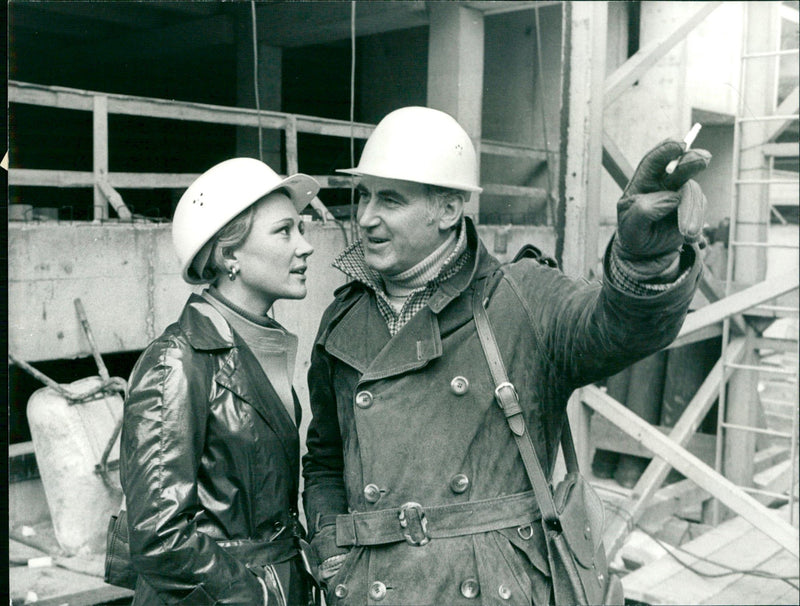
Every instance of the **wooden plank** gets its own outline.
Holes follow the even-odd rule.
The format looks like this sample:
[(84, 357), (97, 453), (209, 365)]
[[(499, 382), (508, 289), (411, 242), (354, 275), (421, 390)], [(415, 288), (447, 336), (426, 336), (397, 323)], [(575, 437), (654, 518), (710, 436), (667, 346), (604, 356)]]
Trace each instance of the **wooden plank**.
[[(800, 601), (800, 592), (795, 588), (791, 588), (784, 580), (766, 578), (749, 575), (743, 575), (738, 580), (704, 601), (703, 604), (716, 604), (723, 605), (738, 604), (797, 605)], [(766, 562), (759, 569), (784, 577), (795, 577), (794, 583), (798, 574), (798, 560), (794, 558), (784, 551), (777, 554)]]
[[(785, 115), (793, 115), (797, 113), (800, 108), (800, 87), (795, 87), (779, 106), (775, 110), (774, 115), (780, 116)], [(775, 139), (792, 123), (793, 119), (788, 119), (784, 121), (774, 121), (769, 123), (768, 127), (766, 140), (770, 141)]]
[(108, 202), (99, 185), (100, 180), (104, 179), (108, 172), (108, 101), (106, 96), (98, 95), (93, 97), (93, 174), (94, 178), (93, 189), (93, 217), (95, 221), (108, 218)]
[(708, 325), (694, 331), (678, 337), (671, 344), (667, 346), (667, 349), (671, 349), (681, 347), (693, 343), (717, 337), (722, 335), (722, 322)]
[(678, 338), (715, 323), (721, 321), (727, 317), (740, 313), (798, 288), (800, 280), (796, 271), (791, 271), (784, 274), (765, 280), (687, 315), (686, 319), (679, 333)]
[[(590, 423), (591, 443), (594, 447), (622, 454), (646, 458), (652, 458), (652, 452), (618, 428), (612, 423), (600, 415), (593, 415)], [(698, 433), (691, 436), (685, 446), (688, 451), (709, 465), (713, 465), (715, 458), (715, 450), (716, 436)], [(660, 425), (652, 426), (667, 436), (673, 428)]]
[(547, 191), (541, 188), (517, 186), (497, 184), (483, 184), (483, 194), (505, 195), (509, 196), (528, 197), (544, 201), (547, 197)]
[(607, 107), (612, 103), (648, 69), (680, 42), (715, 9), (723, 3), (719, 1), (703, 3), (700, 9), (670, 34), (661, 40), (656, 40), (642, 48), (606, 78), (605, 84), (604, 103)]
[[(737, 361), (742, 356), (744, 349), (744, 340), (738, 339), (729, 344), (725, 361), (719, 360), (709, 373), (669, 434), (669, 438), (679, 447), (687, 443), (698, 428), (719, 393), (720, 386), (731, 374), (731, 369), (725, 367), (725, 364)], [(632, 490), (636, 496), (623, 506), (634, 522), (638, 520), (645, 508), (647, 502), (661, 485), (669, 472), (670, 466), (666, 460), (657, 458), (652, 460)], [(604, 544), (612, 557), (622, 545), (627, 529), (628, 520), (617, 516), (609, 526), (604, 536)], [(711, 462), (715, 460), (717, 454), (715, 449)]]
[(725, 478), (630, 411), (594, 386), (588, 386), (581, 389), (581, 396), (584, 402), (596, 411), (605, 416), (624, 431), (645, 445), (657, 456), (663, 458), (681, 473), (701, 486), (727, 506), (759, 529), (767, 536), (796, 556), (800, 555), (800, 536), (797, 529), (777, 517), (766, 508)]
[(511, 157), (516, 157), (545, 162), (548, 160), (548, 154), (546, 150), (525, 145), (496, 141), (483, 139), (481, 142), (481, 154), (497, 155)]
[(634, 168), (628, 161), (622, 152), (608, 133), (604, 130), (602, 134), (602, 143), (603, 147), (602, 164), (608, 173), (619, 187), (624, 190), (633, 174)]
[(766, 156), (785, 158), (794, 158), (800, 156), (800, 146), (794, 142), (788, 143), (769, 143), (762, 145), (762, 153)]
[[(672, 576), (684, 570), (684, 566), (667, 554), (658, 560), (629, 574), (622, 578), (626, 599), (638, 601), (650, 604), (660, 604), (665, 603), (665, 596), (653, 595), (652, 591)], [(699, 537), (681, 546), (688, 554), (683, 554), (683, 560), (687, 562), (697, 561), (695, 556), (704, 556), (718, 548), (726, 545), (734, 539), (736, 534), (744, 533), (750, 529), (750, 525), (741, 518), (737, 517), (703, 534)], [(674, 600), (679, 600), (681, 596), (675, 596)]]
[[(651, 587), (647, 594), (655, 603), (692, 604), (701, 604), (742, 578), (741, 573), (717, 577), (704, 577), (682, 566), (676, 573), (659, 581), (657, 585)], [(750, 528), (741, 533), (741, 529), (726, 529), (728, 536), (721, 538), (715, 549), (699, 554), (721, 564), (740, 569), (756, 569), (781, 551), (774, 543), (763, 540), (756, 529)], [(690, 564), (695, 569), (712, 575), (727, 571), (727, 569), (692, 558), (687, 558), (683, 553), (677, 553), (678, 557)]]

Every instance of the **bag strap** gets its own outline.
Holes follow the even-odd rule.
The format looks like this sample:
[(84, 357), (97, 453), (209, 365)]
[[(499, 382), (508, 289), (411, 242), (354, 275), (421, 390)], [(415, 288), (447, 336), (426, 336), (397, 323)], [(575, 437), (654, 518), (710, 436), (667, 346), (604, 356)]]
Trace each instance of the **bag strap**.
[[(477, 331), (482, 348), (495, 384), (495, 397), (506, 418), (515, 440), (545, 523), (560, 530), (560, 522), (550, 486), (542, 469), (526, 425), (515, 387), (510, 382), (483, 301), (484, 288), (476, 287), (473, 296), (473, 312)], [(568, 471), (577, 471), (577, 460), (568, 420), (562, 431), (561, 442)]]

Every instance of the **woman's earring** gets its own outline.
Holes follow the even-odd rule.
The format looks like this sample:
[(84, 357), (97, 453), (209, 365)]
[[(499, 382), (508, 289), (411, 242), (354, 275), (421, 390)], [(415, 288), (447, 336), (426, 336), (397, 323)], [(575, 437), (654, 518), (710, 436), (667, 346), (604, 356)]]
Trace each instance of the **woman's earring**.
[(229, 280), (234, 281), (239, 273), (240, 270), (238, 266), (231, 266), (228, 273)]

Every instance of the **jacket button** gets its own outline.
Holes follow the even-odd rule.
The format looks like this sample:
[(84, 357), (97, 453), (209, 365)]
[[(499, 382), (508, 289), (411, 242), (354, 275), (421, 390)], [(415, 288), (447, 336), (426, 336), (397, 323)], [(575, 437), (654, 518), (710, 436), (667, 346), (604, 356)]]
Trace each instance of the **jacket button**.
[(468, 392), (469, 388), (469, 382), (465, 377), (461, 376), (457, 376), (452, 379), (450, 384), (451, 390), (455, 395), (459, 396), (463, 395)]
[(504, 600), (509, 600), (511, 596), (511, 590), (506, 585), (502, 584), (501, 584), (498, 589), (498, 593), (500, 597)]
[(463, 596), (469, 599), (475, 598), (480, 594), (480, 589), (479, 584), (477, 580), (473, 578), (469, 578), (461, 583), (460, 590)]
[(365, 486), (363, 491), (365, 499), (370, 503), (376, 503), (380, 499), (381, 495), (380, 489), (377, 485), (373, 484), (369, 484)]
[(373, 403), (374, 399), (372, 394), (368, 391), (361, 391), (356, 395), (355, 402), (358, 407), (364, 409), (369, 408)]
[(469, 488), (470, 482), (468, 477), (464, 474), (459, 473), (453, 476), (450, 481), (450, 487), (452, 491), (457, 494), (463, 493)]
[(337, 584), (334, 590), (334, 595), (338, 598), (345, 598), (348, 594), (348, 590), (345, 584)]
[(384, 583), (377, 581), (372, 583), (369, 590), (369, 597), (373, 600), (379, 601), (383, 599), (386, 595), (386, 587)]

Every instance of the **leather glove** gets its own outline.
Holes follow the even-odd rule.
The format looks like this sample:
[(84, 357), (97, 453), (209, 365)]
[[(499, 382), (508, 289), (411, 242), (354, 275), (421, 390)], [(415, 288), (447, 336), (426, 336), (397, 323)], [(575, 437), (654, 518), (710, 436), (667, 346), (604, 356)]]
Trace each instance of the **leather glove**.
[(314, 536), (311, 542), (311, 546), (315, 554), (318, 565), (317, 575), (320, 581), (324, 583), (338, 572), (342, 565), (350, 549), (341, 548), (336, 545), (336, 529), (335, 525), (329, 525), (320, 528)]
[[(708, 166), (711, 156), (706, 150), (692, 149), (685, 151), (685, 143), (666, 139), (643, 157), (617, 205), (618, 219), (617, 236), (613, 244), (614, 253), (633, 277), (644, 280), (660, 277), (677, 268), (680, 249), (684, 242), (701, 238), (705, 197), (700, 188), (691, 178)], [(674, 158), (679, 160), (672, 174), (666, 174), (666, 167)]]

